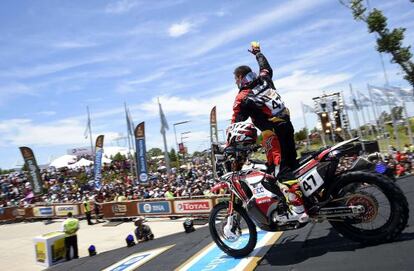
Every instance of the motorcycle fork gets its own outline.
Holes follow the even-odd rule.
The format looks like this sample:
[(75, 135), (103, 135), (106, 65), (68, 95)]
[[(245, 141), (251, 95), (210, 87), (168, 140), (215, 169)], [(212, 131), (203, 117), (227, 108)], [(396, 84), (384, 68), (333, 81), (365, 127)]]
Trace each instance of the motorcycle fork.
[(230, 197), (228, 211), (227, 209), (228, 213), (227, 213), (230, 217), (233, 213), (233, 206), (235, 198), (234, 193), (231, 193)]

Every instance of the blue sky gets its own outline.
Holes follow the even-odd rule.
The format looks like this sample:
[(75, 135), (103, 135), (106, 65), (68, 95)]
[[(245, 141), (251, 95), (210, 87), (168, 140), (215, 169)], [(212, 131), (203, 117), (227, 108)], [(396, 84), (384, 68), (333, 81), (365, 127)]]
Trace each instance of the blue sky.
[[(236, 66), (245, 64), (257, 67), (254, 57), (247, 52), (250, 41), (257, 40), (261, 42), (262, 49), (273, 67), (275, 84), (292, 113), (293, 122), (297, 130), (304, 126), (300, 102), (312, 104), (311, 99), (323, 92), (342, 91), (349, 96), (349, 83), (366, 94), (366, 84), (384, 85), (383, 74), (373, 35), (368, 34), (364, 24), (353, 20), (351, 12), (334, 0), (256, 1), (201, 1), (171, 0), (149, 1), (131, 0), (109, 1), (15, 1), (7, 0), (0, 3), (0, 168), (10, 168), (20, 160), (19, 146), (30, 146), (34, 151), (40, 164), (66, 153), (67, 148), (88, 146), (89, 141), (83, 137), (86, 124), (86, 106), (91, 107), (93, 135), (106, 134), (106, 145), (117, 145), (113, 139), (126, 132), (123, 102), (128, 104), (135, 122), (146, 121), (147, 147), (162, 147), (162, 141), (156, 101), (159, 96), (171, 129), (174, 122), (192, 120), (188, 124), (177, 126), (177, 133), (192, 131), (187, 140), (190, 151), (205, 149), (208, 145), (208, 114), (213, 105), (217, 105), (219, 129), (225, 129), (231, 114), (232, 103), (237, 92), (234, 84), (232, 72)], [(390, 27), (401, 26), (407, 28), (405, 41), (414, 41), (414, 5), (408, 0), (382, 1), (371, 0), (371, 6), (380, 8), (388, 18)], [(389, 63), (389, 56), (384, 56), (391, 84), (407, 87), (397, 66)], [(173, 129), (168, 130), (168, 146), (175, 146)], [(316, 117), (309, 115), (309, 124), (315, 125)]]

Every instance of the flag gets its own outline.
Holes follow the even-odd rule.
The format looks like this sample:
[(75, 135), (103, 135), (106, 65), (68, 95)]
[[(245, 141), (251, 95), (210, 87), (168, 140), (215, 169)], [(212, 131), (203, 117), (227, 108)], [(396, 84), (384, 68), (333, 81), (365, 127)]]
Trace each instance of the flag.
[(129, 130), (131, 131), (131, 135), (134, 135), (134, 127), (135, 127), (133, 119), (131, 114), (128, 108), (127, 111), (127, 116), (129, 120)]
[(134, 136), (134, 125), (129, 109), (125, 107), (125, 113), (127, 126), (127, 130), (129, 134), (129, 135)]
[(35, 195), (40, 195), (43, 193), (42, 180), (40, 175), (40, 171), (35, 158), (33, 151), (28, 147), (21, 147), (19, 148), (20, 150), (22, 155), (29, 172), (29, 174), (28, 178), (32, 186), (33, 191)]
[(379, 104), (382, 105), (388, 105), (386, 104), (393, 105), (393, 106), (398, 105), (402, 103), (402, 101), (400, 97), (398, 97), (398, 94), (390, 88), (368, 85), (368, 86), (371, 90), (374, 96), (380, 100), (380, 102), (378, 103), (378, 100), (375, 101)]
[(101, 174), (102, 164), (103, 147), (104, 141), (104, 135), (99, 135), (96, 140), (95, 149), (94, 171), (94, 181), (95, 187), (98, 191), (99, 190), (101, 189), (101, 185), (102, 173)]
[(371, 99), (367, 96), (359, 91), (357, 91), (357, 92), (359, 99), (359, 104), (361, 107), (365, 107), (370, 106)]
[(315, 109), (310, 106), (306, 104), (303, 104), (303, 107), (304, 113), (315, 113)]
[(88, 135), (90, 127), (91, 122), (89, 116), (88, 117), (87, 124), (86, 128), (84, 132), (84, 138), (87, 139), (88, 137)]
[(146, 123), (142, 122), (141, 123), (137, 125), (134, 131), (134, 134), (136, 146), (136, 159), (137, 173), (138, 179), (140, 184), (145, 184), (148, 182), (148, 178), (147, 161), (146, 154), (145, 133), (145, 124)]
[(164, 134), (166, 129), (167, 131), (169, 128), (168, 123), (165, 116), (164, 111), (163, 113), (162, 107), (158, 99), (159, 109), (160, 116), (161, 122), (161, 131), (160, 129), (161, 134)]
[(218, 138), (217, 123), (216, 106), (214, 106), (211, 111), (210, 116), (210, 134), (211, 142), (218, 142)]

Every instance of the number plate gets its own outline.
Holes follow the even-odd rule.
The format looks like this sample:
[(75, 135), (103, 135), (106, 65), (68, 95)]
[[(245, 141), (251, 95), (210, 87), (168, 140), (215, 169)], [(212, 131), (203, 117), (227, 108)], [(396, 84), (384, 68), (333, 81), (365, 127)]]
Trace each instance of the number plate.
[(314, 168), (304, 175), (299, 178), (300, 182), (300, 185), (301, 189), (305, 196), (308, 196), (314, 193), (324, 182), (322, 178), (318, 173), (316, 168)]

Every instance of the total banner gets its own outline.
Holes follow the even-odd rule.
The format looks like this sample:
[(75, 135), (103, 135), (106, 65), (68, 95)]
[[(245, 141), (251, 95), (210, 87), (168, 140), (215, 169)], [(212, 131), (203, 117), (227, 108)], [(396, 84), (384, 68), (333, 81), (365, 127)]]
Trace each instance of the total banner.
[(201, 199), (199, 200), (180, 200), (174, 201), (174, 207), (175, 213), (180, 214), (202, 213), (209, 213), (211, 210), (213, 205), (211, 199)]
[(138, 211), (138, 213), (142, 215), (151, 214), (170, 214), (171, 212), (171, 203), (168, 201), (158, 201), (156, 202), (139, 202), (137, 207)]
[(94, 184), (96, 189), (99, 190), (101, 187), (102, 172), (101, 174), (102, 167), (102, 161), (103, 151), (104, 135), (99, 135), (96, 140), (95, 148), (95, 152), (94, 171)]
[(29, 180), (32, 186), (33, 191), (35, 195), (40, 195), (43, 193), (42, 180), (41, 181), (40, 171), (35, 158), (33, 151), (28, 147), (21, 147), (19, 148), (21, 152), (26, 165), (29, 171)]
[(148, 182), (148, 176), (147, 165), (146, 154), (145, 133), (145, 122), (141, 122), (141, 123), (137, 125), (134, 132), (136, 144), (136, 149), (137, 173), (138, 181), (142, 184), (147, 184)]

